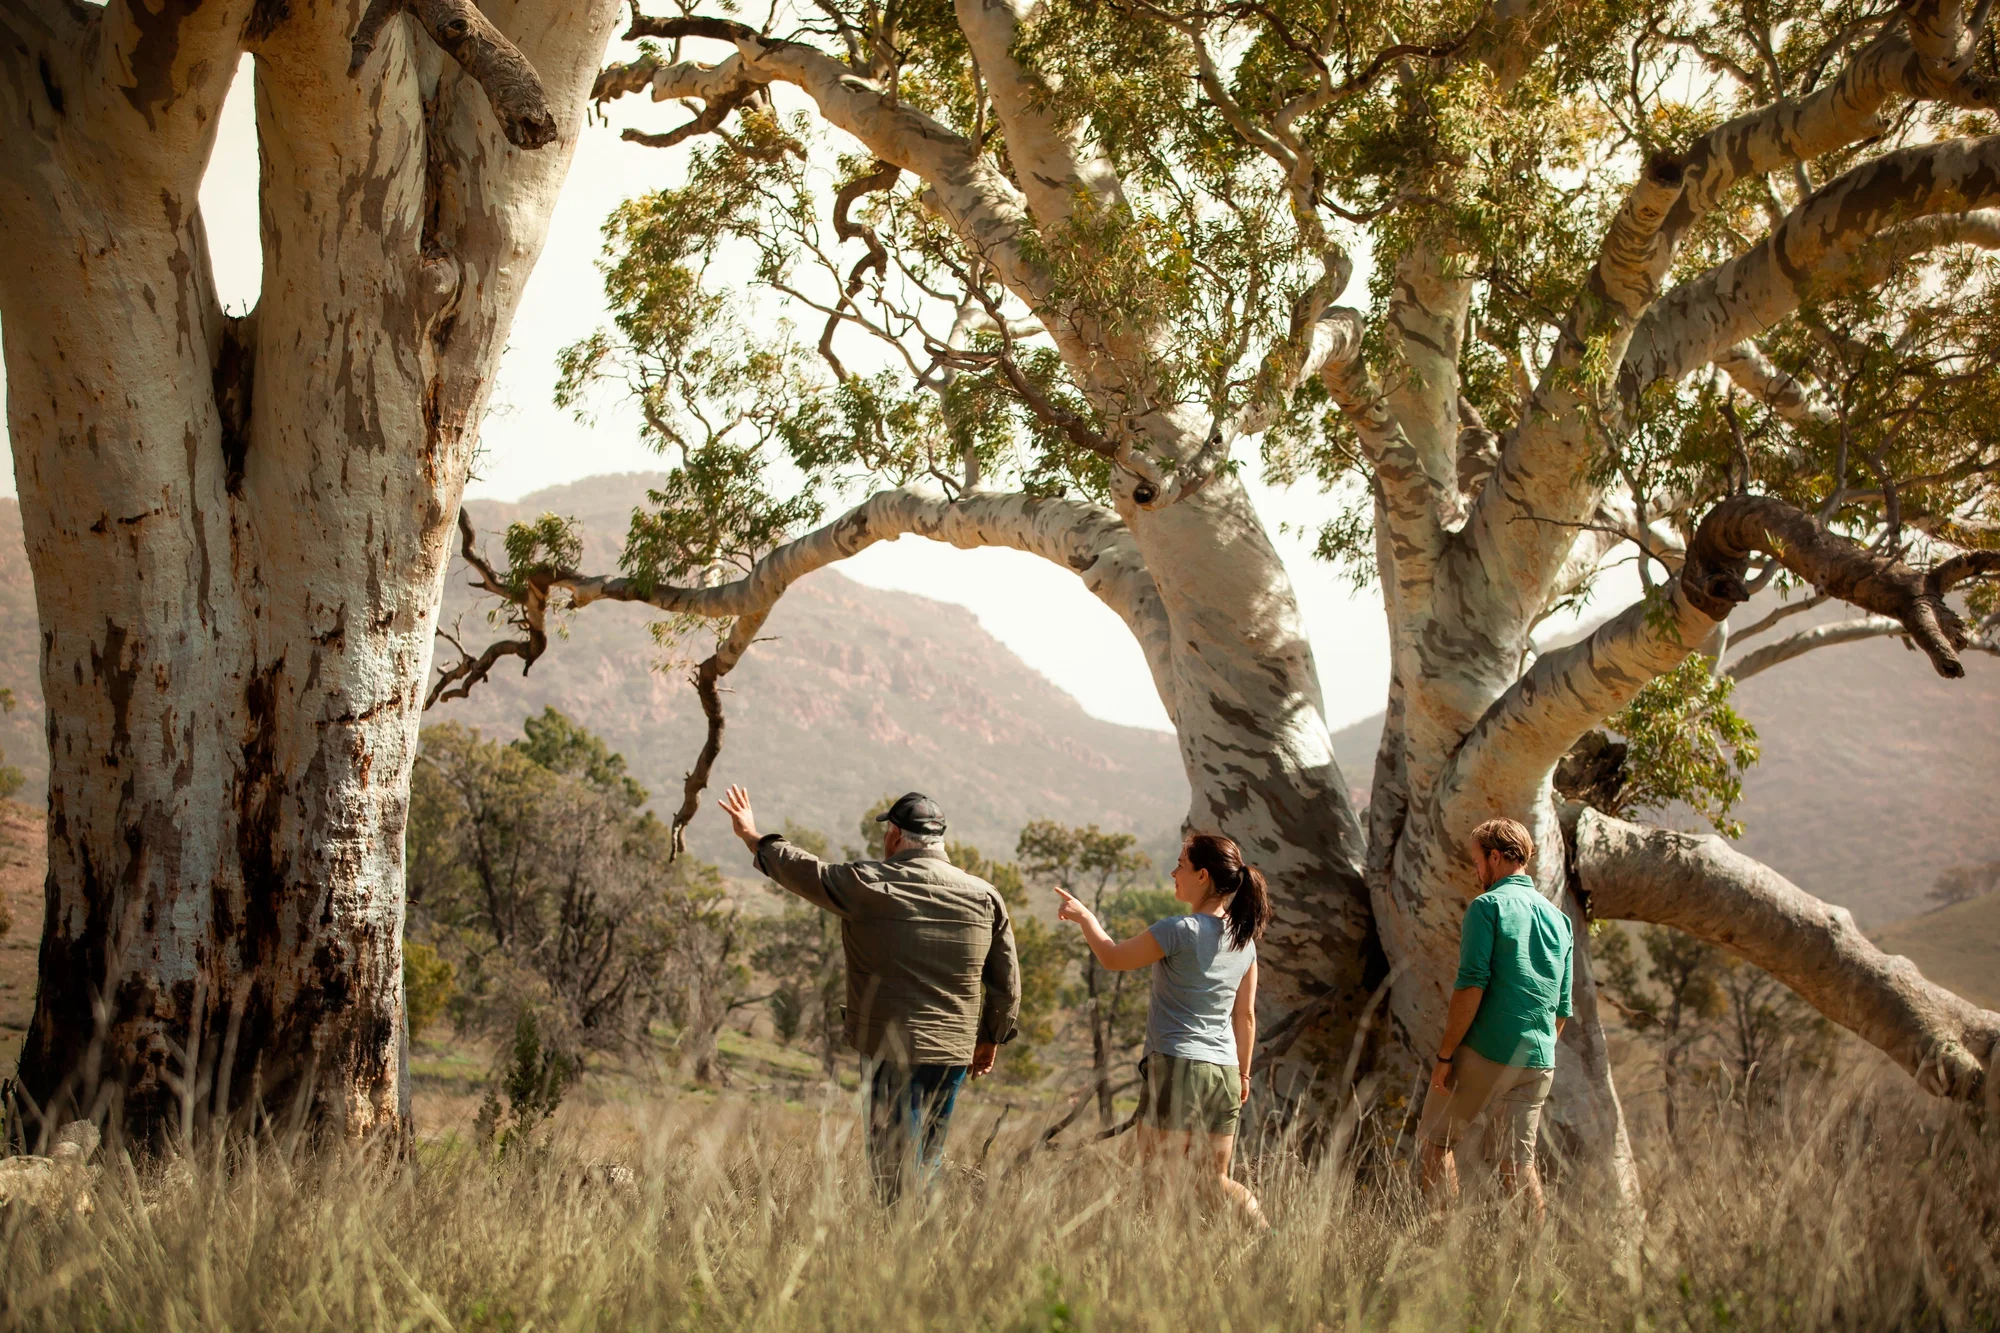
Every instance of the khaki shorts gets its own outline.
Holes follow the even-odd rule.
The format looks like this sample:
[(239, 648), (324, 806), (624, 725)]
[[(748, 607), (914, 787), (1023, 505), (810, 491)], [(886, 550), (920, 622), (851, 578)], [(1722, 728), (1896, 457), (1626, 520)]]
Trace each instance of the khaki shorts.
[(1463, 1045), (1454, 1055), (1450, 1080), (1451, 1096), (1441, 1100), (1433, 1089), (1427, 1096), (1418, 1130), (1424, 1141), (1436, 1147), (1454, 1148), (1474, 1120), (1490, 1110), (1491, 1133), (1497, 1141), (1499, 1159), (1519, 1165), (1533, 1162), (1541, 1112), (1553, 1084), (1553, 1069), (1503, 1065), (1490, 1060)]
[(1142, 1060), (1139, 1124), (1154, 1130), (1198, 1131), (1213, 1135), (1234, 1135), (1238, 1128), (1241, 1100), (1240, 1072), (1237, 1067), (1149, 1052)]

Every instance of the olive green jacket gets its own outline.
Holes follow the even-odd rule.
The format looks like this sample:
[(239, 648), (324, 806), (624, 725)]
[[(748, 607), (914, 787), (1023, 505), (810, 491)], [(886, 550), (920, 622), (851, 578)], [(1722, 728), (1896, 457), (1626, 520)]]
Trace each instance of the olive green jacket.
[(884, 861), (826, 864), (777, 835), (766, 835), (754, 857), (759, 869), (783, 888), (841, 918), (847, 977), (845, 1037), (864, 1057), (920, 1064), (969, 1065), (976, 1042), (1002, 1044), (1015, 1036), (1019, 1007), (1019, 975), (1013, 930), (1003, 898), (989, 883), (953, 866), (940, 849), (908, 849)]

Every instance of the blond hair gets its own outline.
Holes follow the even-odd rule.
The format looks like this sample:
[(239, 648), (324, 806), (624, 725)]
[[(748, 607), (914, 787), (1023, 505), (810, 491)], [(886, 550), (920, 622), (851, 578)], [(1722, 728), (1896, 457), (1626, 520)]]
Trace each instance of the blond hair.
[(1507, 818), (1495, 818), (1480, 824), (1474, 831), (1473, 835), (1479, 847), (1488, 852), (1525, 866), (1533, 856), (1534, 842), (1527, 828), (1517, 821)]

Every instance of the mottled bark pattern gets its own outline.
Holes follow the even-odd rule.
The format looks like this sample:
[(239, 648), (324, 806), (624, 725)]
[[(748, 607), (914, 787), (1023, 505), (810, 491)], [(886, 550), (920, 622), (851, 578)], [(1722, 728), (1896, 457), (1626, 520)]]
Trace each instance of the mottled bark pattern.
[[(1194, 796), (1189, 826), (1232, 834), (1270, 877), (1278, 915), (1263, 950), (1266, 1052), (1291, 1087), (1345, 1069), (1374, 983), (1389, 981), (1384, 1065), (1418, 1082), (1443, 1025), (1464, 905), (1479, 888), (1468, 846), (1472, 827), (1497, 813), (1522, 818), (1537, 837), (1536, 883), (1578, 926), (1577, 1012), (1561, 1043), (1550, 1123), (1555, 1146), (1629, 1197), (1638, 1185), (1589, 973), (1586, 923), (1550, 779), (1568, 747), (1699, 648), (1719, 652), (1726, 595), (1742, 571), (1740, 541), (1689, 554), (1690, 581), (1672, 580), (1574, 646), (1536, 660), (1531, 632), (1562, 601), (1588, 587), (1619, 543), (1642, 541), (1673, 574), (1682, 570), (1681, 538), (1604, 482), (1606, 450), (1640, 391), (1714, 362), (1789, 416), (1813, 420), (1824, 408), (1744, 340), (1795, 311), (1831, 269), (1884, 273), (1895, 258), (1950, 243), (2000, 244), (1988, 204), (2000, 202), (2000, 139), (1945, 140), (1866, 159), (1812, 189), (1743, 256), (1670, 287), (1682, 243), (1739, 185), (1883, 134), (1883, 112), (1909, 99), (1990, 108), (1994, 90), (1973, 71), (1974, 21), (1948, 0), (1897, 12), (1809, 94), (1750, 111), (1647, 163), (1605, 233), (1542, 366), (1514, 365), (1520, 419), (1503, 435), (1485, 428), (1460, 379), (1479, 268), (1453, 240), (1420, 231), (1399, 254), (1379, 329), (1360, 311), (1336, 306), (1352, 267), (1319, 216), (1322, 164), (1297, 125), (1339, 93), (1330, 85), (1301, 92), (1274, 116), (1239, 102), (1197, 22), (1185, 25), (1203, 95), (1224, 124), (1283, 173), (1302, 241), (1322, 252), (1323, 269), (1245, 403), (1214, 420), (1164, 389), (1156, 370), (1169, 332), (1082, 306), (1035, 256), (1085, 205), (1114, 210), (1124, 191), (1082, 122), (1053, 115), (1052, 72), (1023, 64), (1017, 38), (1032, 3), (963, 0), (954, 13), (1006, 144), (1006, 161), (894, 96), (893, 68), (853, 46), (848, 59), (712, 15), (636, 16), (630, 35), (726, 43), (718, 60), (648, 58), (604, 71), (597, 95), (698, 99), (712, 112), (774, 83), (788, 83), (888, 169), (920, 178), (926, 202), (1047, 332), (1093, 416), (1054, 410), (1012, 379), (1026, 408), (1109, 465), (1117, 514), (981, 491), (974, 475), (953, 502), (891, 491), (768, 557), (745, 579), (722, 588), (650, 590), (647, 599), (675, 611), (732, 616), (764, 611), (798, 574), (896, 532), (1031, 550), (1072, 566), (1135, 630), (1179, 737)], [(1331, 756), (1317, 678), (1288, 581), (1246, 496), (1220, 461), (1308, 376), (1317, 376), (1367, 454), (1393, 674), (1365, 847)], [(1506, 0), (1461, 37), (1424, 55), (1444, 69), (1476, 61), (1502, 89), (1523, 78), (1559, 38), (1560, 7)], [(1953, 628), (1935, 601), (1966, 569), (1940, 570), (1912, 615), (1869, 603), (1950, 648)], [(620, 579), (569, 578), (578, 602), (639, 594)]]
[[(458, 71), (406, 20), (390, 21), (364, 70), (348, 74), (358, 8), (114, 3), (102, 10), (9, 8), (0, 135), (0, 286), (13, 448), (41, 620), (51, 755), (49, 876), (40, 991), (18, 1074), (22, 1102), (65, 1120), (74, 1112), (109, 1117), (140, 1142), (261, 1107), (348, 1136), (402, 1131), (401, 1007), (402, 841), (409, 777), (449, 532), (495, 360), (544, 229), (612, 17), (608, 4), (556, 16), (517, 3), (486, 6), (558, 105), (564, 141), (538, 154), (512, 148), (481, 86)], [(265, 295), (248, 318), (224, 317), (214, 292), (197, 196), (223, 98), (244, 50), (256, 55)]]

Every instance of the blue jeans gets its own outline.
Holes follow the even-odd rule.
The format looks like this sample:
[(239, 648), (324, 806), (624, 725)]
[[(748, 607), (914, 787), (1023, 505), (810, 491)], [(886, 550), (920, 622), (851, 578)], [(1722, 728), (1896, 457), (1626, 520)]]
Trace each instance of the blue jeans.
[(907, 1178), (913, 1173), (918, 1183), (927, 1185), (942, 1165), (943, 1150), (956, 1097), (968, 1071), (965, 1065), (924, 1064), (910, 1065), (881, 1060), (867, 1066), (868, 1079), (866, 1148), (876, 1192), (885, 1205), (897, 1202)]

